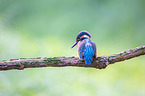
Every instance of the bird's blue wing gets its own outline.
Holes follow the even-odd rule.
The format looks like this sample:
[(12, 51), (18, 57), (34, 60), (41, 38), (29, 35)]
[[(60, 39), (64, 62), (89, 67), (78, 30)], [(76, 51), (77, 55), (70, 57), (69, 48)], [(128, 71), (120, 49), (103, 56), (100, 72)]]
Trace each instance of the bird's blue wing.
[(94, 53), (94, 56), (96, 59), (97, 55), (96, 57), (97, 54), (96, 45), (92, 40), (91, 42)]
[(80, 58), (83, 59), (84, 59), (84, 54), (85, 42), (83, 41), (81, 42), (79, 42), (78, 47), (78, 53)]

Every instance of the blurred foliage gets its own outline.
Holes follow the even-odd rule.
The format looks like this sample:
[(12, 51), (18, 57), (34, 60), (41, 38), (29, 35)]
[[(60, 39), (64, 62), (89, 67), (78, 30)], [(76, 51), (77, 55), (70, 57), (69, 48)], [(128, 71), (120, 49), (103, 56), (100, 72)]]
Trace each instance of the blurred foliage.
[[(76, 48), (70, 49), (71, 46), (75, 41), (76, 36), (79, 31), (85, 30), (90, 32), (92, 36), (92, 40), (96, 43), (97, 46), (98, 56), (112, 54), (136, 47), (138, 46), (145, 45), (145, 0), (59, 0), (16, 0), (0, 0), (0, 60), (8, 60), (11, 58), (17, 58), (24, 57), (28, 58), (33, 57), (43, 57), (66, 56), (77, 56)], [(144, 71), (145, 65), (145, 56), (140, 57), (123, 62), (113, 65), (108, 66), (105, 70), (98, 70), (90, 68), (76, 68), (72, 67), (62, 68), (46, 68), (26, 69), (22, 71), (13, 70), (9, 71), (0, 71), (0, 96), (145, 96), (145, 69)]]

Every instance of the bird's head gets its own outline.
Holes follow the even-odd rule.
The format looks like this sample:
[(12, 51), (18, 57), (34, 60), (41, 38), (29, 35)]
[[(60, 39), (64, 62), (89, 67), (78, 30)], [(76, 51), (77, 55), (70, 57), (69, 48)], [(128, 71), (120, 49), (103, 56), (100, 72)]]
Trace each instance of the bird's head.
[(86, 38), (90, 39), (91, 37), (90, 33), (86, 31), (82, 31), (80, 32), (79, 32), (76, 38), (76, 41), (71, 48), (72, 48), (76, 45), (77, 45), (78, 42), (83, 40), (84, 39), (88, 39)]

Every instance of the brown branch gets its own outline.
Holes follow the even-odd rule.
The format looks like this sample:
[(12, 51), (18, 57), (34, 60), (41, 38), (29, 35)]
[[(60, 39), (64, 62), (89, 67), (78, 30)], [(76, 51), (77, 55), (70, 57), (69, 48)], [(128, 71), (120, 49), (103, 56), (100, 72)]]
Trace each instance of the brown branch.
[(51, 58), (53, 57), (48, 58), (50, 57), (41, 58), (37, 57), (39, 58), (30, 58), (28, 59), (24, 58), (16, 59), (12, 59), (9, 61), (0, 61), (0, 70), (6, 70), (17, 69), (21, 70), (25, 68), (29, 68), (44, 67), (60, 67), (69, 66), (86, 67), (97, 68), (102, 69), (106, 68), (109, 64), (113, 64), (113, 63), (122, 61), (130, 59), (141, 55), (145, 55), (145, 46), (141, 46), (139, 47), (122, 52), (115, 54), (101, 57), (97, 57), (92, 63), (91, 65), (86, 65), (82, 60), (81, 62), (78, 58), (74, 57), (55, 57)]

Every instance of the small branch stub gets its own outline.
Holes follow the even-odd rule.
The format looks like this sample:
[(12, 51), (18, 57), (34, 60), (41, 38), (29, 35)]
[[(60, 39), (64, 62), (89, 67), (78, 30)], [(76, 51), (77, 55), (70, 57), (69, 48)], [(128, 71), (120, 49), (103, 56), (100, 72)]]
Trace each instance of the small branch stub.
[(139, 47), (122, 52), (115, 54), (106, 56), (98, 57), (93, 61), (91, 65), (86, 65), (85, 62), (82, 61), (75, 57), (51, 57), (39, 58), (41, 57), (35, 58), (28, 58), (12, 59), (9, 61), (0, 61), (0, 71), (5, 70), (10, 70), (14, 69), (23, 70), (25, 68), (29, 68), (46, 67), (62, 67), (69, 66), (84, 67), (88, 67), (101, 69), (105, 69), (109, 64), (113, 64), (114, 63), (119, 62), (133, 58), (138, 56), (145, 55), (145, 46), (141, 46)]

